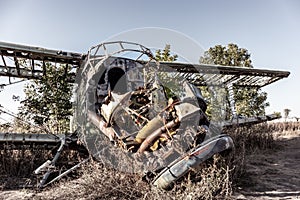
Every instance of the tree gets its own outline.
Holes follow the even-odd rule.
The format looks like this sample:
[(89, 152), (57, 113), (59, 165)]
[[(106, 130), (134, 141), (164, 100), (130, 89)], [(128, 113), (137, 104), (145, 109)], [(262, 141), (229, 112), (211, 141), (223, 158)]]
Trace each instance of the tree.
[(250, 60), (250, 55), (247, 50), (243, 48), (239, 48), (236, 44), (228, 44), (227, 46), (217, 45), (213, 47), (209, 48), (209, 50), (204, 52), (204, 56), (200, 57), (200, 63), (209, 64), (221, 65), (228, 66), (236, 66), (253, 68), (251, 58)]
[(156, 60), (161, 61), (167, 61), (172, 62), (177, 60), (178, 56), (179, 55), (173, 54), (175, 55), (171, 55), (171, 51), (170, 50), (171, 46), (168, 44), (166, 44), (164, 49), (162, 50), (158, 49), (156, 52), (155, 56)]
[[(164, 86), (164, 88), (166, 92), (167, 97), (170, 98), (174, 96), (179, 93), (180, 89), (180, 88), (176, 79), (174, 79), (174, 75), (177, 73), (167, 72), (159, 72), (158, 75), (161, 82)], [(160, 49), (156, 50), (155, 55), (155, 59), (158, 61), (173, 62), (177, 60), (178, 56), (177, 54), (173, 54), (172, 56), (171, 50), (171, 46), (168, 44), (166, 44), (164, 49), (162, 50)]]
[(20, 110), (20, 114), (28, 120), (33, 121), (37, 125), (43, 125), (47, 127), (47, 130), (53, 133), (64, 132), (68, 131), (69, 127), (69, 119), (72, 112), (72, 104), (71, 100), (72, 94), (72, 84), (67, 82), (68, 77), (66, 77), (71, 68), (64, 65), (56, 66), (46, 62), (46, 76), (44, 76), (40, 79), (30, 81), (30, 83), (26, 85), (24, 91), (26, 96), (24, 101), (20, 102), (24, 105), (18, 110)]
[(284, 108), (284, 113), (285, 121), (289, 116), (289, 114), (291, 110), (286, 108), (285, 110)]
[[(247, 49), (240, 48), (235, 44), (228, 44), (227, 46), (217, 45), (213, 47), (209, 48), (209, 50), (205, 51), (204, 56), (200, 57), (200, 63), (207, 64), (212, 64), (228, 66), (235, 66), (253, 68), (251, 59)], [(241, 88), (235, 87), (234, 91), (236, 110), (238, 115), (249, 116), (265, 115), (265, 108), (270, 105), (266, 101), (267, 97), (267, 93), (262, 91), (258, 88)], [(226, 107), (227, 118), (231, 117), (229, 110), (229, 102), (227, 98), (227, 102)], [(210, 112), (211, 107), (210, 105), (207, 112)], [(207, 91), (203, 93), (207, 93)]]

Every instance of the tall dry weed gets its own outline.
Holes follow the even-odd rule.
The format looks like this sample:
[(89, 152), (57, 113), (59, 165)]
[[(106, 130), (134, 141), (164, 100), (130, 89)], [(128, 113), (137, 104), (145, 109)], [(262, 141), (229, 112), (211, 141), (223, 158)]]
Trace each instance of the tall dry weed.
[[(198, 171), (191, 172), (176, 183), (173, 188), (168, 191), (161, 190), (143, 181), (139, 175), (131, 174), (125, 174), (112, 169), (107, 168), (99, 163), (89, 163), (79, 170), (80, 178), (69, 181), (65, 180), (52, 186), (41, 193), (36, 195), (35, 199), (45, 199), (45, 193), (48, 194), (47, 199), (81, 199), (159, 199), (230, 199), (233, 192), (238, 185), (244, 182), (243, 178), (247, 175), (247, 159), (249, 155), (263, 152), (265, 150), (277, 148), (277, 144), (274, 138), (274, 132), (284, 132), (289, 133), (300, 130), (299, 123), (266, 123), (247, 127), (237, 127), (225, 130), (233, 139), (235, 144), (235, 148), (231, 153), (224, 155), (216, 155), (201, 166)], [(36, 161), (32, 161), (32, 153), (26, 151), (4, 151), (0, 151), (1, 174), (8, 173), (18, 175), (23, 174), (29, 174), (32, 170)], [(48, 153), (40, 153), (40, 157), (36, 156), (36, 160), (46, 160)], [(63, 160), (67, 162), (70, 158), (62, 156)]]

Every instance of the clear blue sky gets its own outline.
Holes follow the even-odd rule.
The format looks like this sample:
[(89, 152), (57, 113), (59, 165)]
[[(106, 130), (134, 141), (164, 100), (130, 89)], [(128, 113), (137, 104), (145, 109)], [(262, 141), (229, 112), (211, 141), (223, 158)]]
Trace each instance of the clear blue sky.
[[(254, 67), (259, 68), (280, 69), (290, 71), (291, 75), (288, 79), (280, 81), (263, 89), (268, 92), (268, 100), (271, 104), (267, 111), (271, 113), (276, 110), (282, 112), (284, 108), (292, 109), (291, 116), (300, 116), (300, 108), (298, 104), (300, 99), (299, 89), (300, 65), (300, 1), (294, 0), (281, 1), (277, 0), (251, 1), (236, 0), (184, 1), (143, 1), (139, 0), (123, 1), (66, 1), (59, 0), (49, 1), (30, 0), (26, 1), (8, 0), (0, 0), (0, 41), (10, 42), (85, 53), (91, 46), (99, 43), (121, 32), (136, 28), (151, 27), (159, 27), (176, 30), (192, 38), (206, 50), (210, 47), (219, 44), (225, 45), (229, 43), (235, 43), (244, 48), (249, 49)], [(12, 107), (17, 104), (9, 98), (9, 91), (18, 91), (17, 86), (9, 86), (6, 91), (0, 92), (0, 104)]]

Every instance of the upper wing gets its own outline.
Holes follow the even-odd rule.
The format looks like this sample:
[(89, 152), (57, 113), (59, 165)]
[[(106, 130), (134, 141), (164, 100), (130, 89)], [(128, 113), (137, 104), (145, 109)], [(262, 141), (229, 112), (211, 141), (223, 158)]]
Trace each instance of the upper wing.
[(16, 77), (20, 78), (35, 79), (45, 75), (46, 71), (46, 67), (45, 62), (57, 63), (69, 65), (73, 68), (79, 67), (85, 55), (77, 53), (46, 49), (44, 48), (36, 47), (14, 44), (10, 43), (0, 42), (0, 76)]
[(183, 77), (191, 83), (197, 86), (216, 85), (223, 85), (232, 84), (237, 86), (248, 87), (262, 87), (289, 76), (290, 72), (286, 71), (282, 71), (259, 69), (241, 67), (223, 66), (216, 65), (194, 64), (190, 64), (171, 62), (160, 62), (160, 70), (165, 71), (176, 71), (179, 76)]
[[(262, 87), (289, 76), (290, 72), (249, 68), (198, 64), (191, 64), (172, 62), (160, 62), (160, 70), (169, 71), (176, 70), (177, 74), (183, 77), (191, 83), (197, 86), (230, 84), (231, 83), (238, 86), (249, 87)], [(74, 68), (79, 68), (86, 55), (77, 53), (46, 49), (44, 48), (21, 45), (9, 43), (0, 42), (0, 76), (17, 77), (19, 78), (36, 79), (46, 74), (46, 62), (58, 63), (70, 65)], [(70, 81), (74, 81), (75, 72), (68, 75)], [(151, 61), (150, 65), (155, 65), (157, 64)]]

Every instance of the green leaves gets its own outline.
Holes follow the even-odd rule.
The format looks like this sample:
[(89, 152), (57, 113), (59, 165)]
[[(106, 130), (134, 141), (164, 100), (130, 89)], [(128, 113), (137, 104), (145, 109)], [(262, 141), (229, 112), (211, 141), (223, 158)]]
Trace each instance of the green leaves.
[[(237, 44), (228, 44), (227, 46), (217, 45), (208, 49), (200, 59), (199, 62), (205, 64), (214, 64), (219, 65), (232, 66), (247, 67), (252, 68), (252, 62), (250, 58), (250, 54), (247, 49), (243, 48), (239, 48)], [(267, 98), (267, 93), (262, 91), (257, 88), (240, 88), (234, 87), (235, 98), (235, 102), (237, 114), (247, 116), (254, 116), (261, 115), (265, 114), (265, 108), (270, 104), (266, 102)], [(228, 108), (229, 103), (227, 98), (227, 103), (223, 106), (227, 113), (227, 118), (231, 118), (231, 114)], [(212, 105), (208, 105), (208, 114), (212, 112), (213, 108)], [(207, 92), (204, 94), (206, 98), (211, 98)]]
[(32, 80), (29, 84), (25, 86), (24, 90), (26, 97), (25, 101), (20, 102), (24, 105), (21, 108), (21, 114), (29, 120), (33, 121), (36, 125), (46, 125), (48, 130), (49, 130), (53, 133), (67, 132), (69, 128), (69, 118), (72, 113), (72, 105), (71, 101), (72, 91), (72, 85), (68, 83), (66, 78), (65, 71), (69, 72), (71, 68), (65, 65), (61, 65), (57, 66), (46, 63), (46, 76), (44, 76), (38, 80)]
[(170, 46), (169, 44), (166, 44), (164, 49), (161, 51), (160, 49), (156, 51), (156, 52), (155, 56), (156, 60), (161, 61), (165, 61), (172, 62), (177, 60), (178, 56), (179, 55), (173, 54), (175, 55), (171, 55)]
[(230, 66), (251, 67), (252, 67), (250, 57), (250, 55), (247, 50), (243, 48), (239, 48), (236, 44), (228, 44), (227, 47), (221, 45), (217, 45), (213, 47), (209, 48), (209, 50), (204, 53), (204, 56), (200, 57), (200, 63), (208, 64), (212, 64)]
[[(170, 98), (174, 96), (178, 95), (179, 91), (180, 91), (180, 87), (178, 87), (177, 82), (173, 79), (174, 77), (174, 73), (159, 72), (158, 75), (160, 79), (164, 85), (166, 92), (167, 97)], [(164, 61), (173, 62), (177, 60), (178, 56), (179, 55), (173, 54), (175, 55), (171, 55), (170, 45), (168, 44), (166, 44), (164, 49), (162, 50), (160, 50), (160, 49), (156, 51), (155, 57), (157, 61)]]

